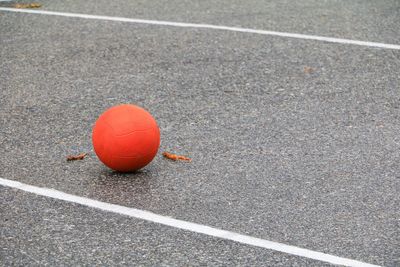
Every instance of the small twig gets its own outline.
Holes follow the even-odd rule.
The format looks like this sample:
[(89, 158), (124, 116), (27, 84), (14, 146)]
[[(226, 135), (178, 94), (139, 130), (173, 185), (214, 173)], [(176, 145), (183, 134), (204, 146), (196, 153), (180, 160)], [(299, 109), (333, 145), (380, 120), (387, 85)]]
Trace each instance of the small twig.
[(73, 155), (67, 156), (67, 161), (82, 160), (87, 156), (87, 153), (82, 153), (76, 156)]
[(19, 4), (14, 4), (13, 7), (16, 8), (40, 8), (41, 6), (41, 4), (37, 3), (23, 3)]
[(190, 158), (183, 156), (174, 154), (167, 152), (163, 152), (162, 155), (166, 158), (170, 159), (171, 160), (177, 161), (178, 160), (186, 161), (190, 162), (191, 160)]
[(312, 67), (306, 66), (304, 68), (304, 72), (308, 74), (309, 74), (314, 72), (314, 69)]

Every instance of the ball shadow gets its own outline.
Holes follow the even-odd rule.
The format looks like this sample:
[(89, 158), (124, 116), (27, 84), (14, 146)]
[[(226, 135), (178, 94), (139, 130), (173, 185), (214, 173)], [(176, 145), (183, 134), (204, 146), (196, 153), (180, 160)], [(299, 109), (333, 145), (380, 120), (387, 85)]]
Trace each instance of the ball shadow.
[(148, 200), (151, 196), (151, 186), (154, 176), (155, 169), (144, 169), (132, 172), (119, 172), (104, 168), (100, 170), (97, 176), (92, 179), (92, 185), (90, 194), (103, 201), (123, 205), (128, 205), (131, 203), (139, 204)]

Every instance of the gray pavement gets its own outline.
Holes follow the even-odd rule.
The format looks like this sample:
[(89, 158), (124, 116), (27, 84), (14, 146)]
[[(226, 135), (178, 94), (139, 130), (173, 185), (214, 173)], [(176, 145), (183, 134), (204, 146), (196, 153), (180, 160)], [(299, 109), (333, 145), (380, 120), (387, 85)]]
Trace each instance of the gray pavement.
[[(398, 51), (267, 36), (207, 30), (200, 30), (0, 12), (0, 177), (51, 188), (103, 201), (147, 210), (177, 218), (340, 256), (387, 266), (399, 265), (399, 185), (400, 55)], [(127, 262), (148, 265), (164, 264), (173, 266), (202, 264), (213, 265), (323, 265), (302, 259), (191, 234), (147, 223), (1, 188), (2, 211), (12, 223), (2, 221), (2, 231), (18, 238), (13, 241), (1, 235), (3, 266), (15, 260), (16, 265), (24, 265), (23, 251), (29, 250), (36, 259), (48, 259), (48, 263), (73, 262), (58, 256), (50, 237), (34, 245), (21, 238), (29, 231), (34, 215), (49, 209), (48, 216), (60, 218), (58, 242), (73, 254), (80, 248), (66, 245), (73, 237), (68, 234), (68, 225), (73, 221), (88, 233), (95, 233), (98, 238), (83, 241), (107, 259), (106, 251), (115, 245), (127, 254), (130, 247), (138, 256), (128, 257)], [(135, 1), (130, 4), (85, 1), (44, 1), (44, 9), (95, 14), (209, 23), (305, 33), (327, 36), (398, 43), (400, 22), (385, 13), (399, 15), (399, 5), (396, 1), (376, 2), (346, 1), (351, 8), (342, 7), (341, 1), (322, 2), (298, 1), (301, 11), (288, 4), (286, 9), (270, 2), (256, 1), (252, 4), (223, 4), (225, 14), (209, 2), (161, 4), (151, 1)], [(149, 166), (136, 174), (121, 174), (110, 171), (96, 159), (91, 146), (91, 128), (98, 115), (105, 109), (117, 103), (133, 103), (148, 109), (159, 123), (162, 135), (160, 152), (166, 150), (190, 156), (192, 163), (174, 163), (157, 156)], [(131, 247), (120, 240), (113, 245), (109, 232), (124, 236), (120, 221), (142, 242)], [(324, 23), (323, 17), (304, 15), (316, 9), (335, 16), (337, 30)], [(66, 155), (87, 151), (91, 153), (85, 161), (66, 163)], [(35, 236), (52, 236), (52, 227), (41, 229), (37, 220)], [(80, 263), (93, 264), (91, 257), (84, 253), (79, 258)], [(364, 24), (364, 18), (379, 21), (374, 27)], [(107, 265), (120, 263), (118, 256), (111, 256)], [(154, 243), (167, 245), (164, 252), (154, 248)], [(305, 17), (314, 28), (302, 29)], [(303, 72), (306, 65), (315, 69), (311, 74)], [(352, 8), (359, 13), (346, 21)], [(275, 21), (276, 25), (268, 28), (269, 20)], [(99, 226), (88, 220), (94, 216)], [(250, 10), (262, 12), (257, 17)], [(174, 255), (163, 261), (169, 252)], [(370, 12), (381, 14), (372, 18)], [(3, 249), (14, 245), (14, 250)], [(26, 216), (26, 209), (33, 211)], [(185, 250), (186, 254), (174, 253)]]
[(206, 265), (219, 266), (233, 265), (252, 266), (262, 263), (266, 263), (271, 266), (309, 266), (317, 264), (323, 266), (329, 266), (312, 260), (239, 244), (202, 235), (183, 231), (113, 214), (101, 212), (80, 206), (22, 193), (15, 190), (0, 188), (0, 197), (1, 201), (13, 203), (13, 209), (5, 208), (1, 209), (2, 214), (0, 231), (2, 239), (0, 254), (1, 264), (5, 266), (66, 266), (110, 266), (114, 265), (123, 266), (158, 266), (202, 266)]
[(231, 26), (237, 26), (261, 29), (291, 32), (370, 41), (392, 43), (396, 44), (400, 43), (399, 25), (400, 21), (399, 15), (400, 9), (398, 0), (386, 0), (382, 1), (368, 0), (323, 0), (300, 0), (296, 1), (286, 0), (275, 1), (271, 0), (249, 0), (245, 1), (237, 0), (212, 0), (194, 1), (170, 0), (166, 1), (148, 0), (138, 0), (132, 1), (116, 0), (112, 1), (102, 0), (70, 0), (60, 1), (46, 0), (41, 2), (47, 10), (83, 13), (100, 15), (121, 16), (132, 18), (154, 19), (184, 22), (203, 23)]

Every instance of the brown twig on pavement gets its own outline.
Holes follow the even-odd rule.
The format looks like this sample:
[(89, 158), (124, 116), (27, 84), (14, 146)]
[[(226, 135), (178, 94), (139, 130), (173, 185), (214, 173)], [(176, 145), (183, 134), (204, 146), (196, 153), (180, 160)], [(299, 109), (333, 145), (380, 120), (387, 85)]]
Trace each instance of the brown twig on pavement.
[(191, 160), (190, 158), (183, 156), (174, 154), (167, 152), (163, 152), (162, 155), (166, 158), (170, 159), (171, 160), (177, 161), (178, 160), (186, 161), (190, 162)]
[(67, 161), (83, 160), (87, 155), (87, 153), (82, 153), (80, 154), (75, 156), (73, 155), (67, 156)]

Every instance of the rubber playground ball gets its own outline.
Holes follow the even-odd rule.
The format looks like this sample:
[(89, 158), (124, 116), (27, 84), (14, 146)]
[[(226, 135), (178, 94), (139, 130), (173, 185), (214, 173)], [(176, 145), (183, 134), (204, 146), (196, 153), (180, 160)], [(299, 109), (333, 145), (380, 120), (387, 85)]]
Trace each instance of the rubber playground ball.
[(141, 169), (152, 161), (158, 150), (160, 142), (160, 132), (156, 122), (149, 112), (137, 106), (129, 104), (124, 104), (112, 107), (105, 111), (97, 120), (93, 128), (92, 139), (94, 149), (97, 156), (105, 165), (114, 170), (122, 172), (129, 172)]

